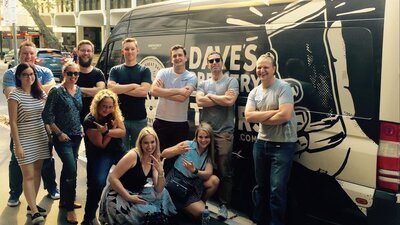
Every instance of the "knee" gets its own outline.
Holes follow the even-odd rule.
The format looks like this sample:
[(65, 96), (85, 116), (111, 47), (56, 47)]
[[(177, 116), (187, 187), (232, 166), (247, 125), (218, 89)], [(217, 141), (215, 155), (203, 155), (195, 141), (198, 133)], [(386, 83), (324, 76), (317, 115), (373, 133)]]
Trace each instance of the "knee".
[(196, 208), (191, 208), (191, 209), (187, 211), (190, 215), (192, 218), (197, 219), (201, 219), (202, 214), (202, 210), (204, 209)]
[(209, 178), (209, 180), (212, 188), (213, 187), (218, 188), (219, 184), (220, 184), (220, 180), (217, 176), (213, 175)]

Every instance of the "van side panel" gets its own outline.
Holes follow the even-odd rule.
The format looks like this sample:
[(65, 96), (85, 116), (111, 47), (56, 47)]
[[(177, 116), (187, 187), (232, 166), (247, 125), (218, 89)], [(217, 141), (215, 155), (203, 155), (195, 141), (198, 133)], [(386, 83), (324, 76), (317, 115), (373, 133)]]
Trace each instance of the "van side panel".
[[(270, 51), (275, 56), (277, 63), (277, 78), (285, 80), (291, 85), (295, 101), (295, 108), (298, 124), (299, 147), (295, 157), (295, 164), (289, 192), (289, 212), (293, 216), (291, 222), (305, 215), (315, 220), (315, 224), (368, 224), (387, 224), (400, 224), (399, 196), (385, 191), (376, 191), (377, 155), (379, 144), (379, 120), (400, 123), (399, 86), (399, 29), (392, 27), (399, 22), (399, 2), (395, 0), (357, 0), (269, 1), (259, 0), (249, 1), (221, 0), (217, 1), (172, 1), (135, 9), (131, 12), (128, 24), (113, 33), (101, 57), (111, 66), (124, 35), (136, 37), (139, 42), (139, 63), (149, 67), (154, 78), (159, 69), (170, 66), (169, 49), (173, 44), (184, 44), (189, 57), (187, 68), (196, 74), (200, 82), (210, 77), (206, 56), (213, 51), (221, 52), (227, 73), (239, 81), (240, 94), (236, 103), (236, 124), (233, 154), (234, 184), (232, 207), (246, 213), (250, 218), (253, 210), (252, 193), (255, 184), (252, 151), (252, 147), (257, 136), (258, 124), (247, 123), (243, 116), (248, 94), (260, 82), (255, 72), (257, 56)], [(192, 134), (199, 123), (200, 108), (196, 105), (194, 92), (190, 98), (188, 118)], [(149, 96), (146, 102), (149, 126), (153, 123), (157, 99)], [(390, 211), (378, 210), (378, 206), (390, 207)]]

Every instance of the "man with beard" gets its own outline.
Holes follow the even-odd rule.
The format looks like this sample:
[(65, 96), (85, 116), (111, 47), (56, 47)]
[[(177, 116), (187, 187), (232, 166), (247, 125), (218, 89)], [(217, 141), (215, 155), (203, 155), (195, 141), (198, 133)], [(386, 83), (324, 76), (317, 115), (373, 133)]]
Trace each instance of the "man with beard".
[(77, 50), (78, 58), (78, 62), (80, 69), (80, 75), (77, 84), (80, 88), (82, 95), (82, 99), (83, 105), (80, 116), (81, 124), (85, 117), (90, 111), (90, 105), (93, 98), (99, 91), (105, 88), (105, 76), (101, 70), (91, 65), (92, 63), (94, 52), (94, 45), (91, 41), (87, 40), (83, 40), (78, 43), (78, 52)]

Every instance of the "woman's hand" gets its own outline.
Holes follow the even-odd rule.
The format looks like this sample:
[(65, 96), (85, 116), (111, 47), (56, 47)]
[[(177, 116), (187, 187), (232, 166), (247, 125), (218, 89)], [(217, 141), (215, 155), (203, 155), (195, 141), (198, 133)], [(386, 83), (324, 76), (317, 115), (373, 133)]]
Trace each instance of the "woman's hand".
[(165, 158), (161, 160), (160, 161), (160, 157), (157, 157), (157, 158), (152, 155), (149, 156), (152, 158), (152, 163), (150, 163), (157, 171), (159, 176), (162, 175), (164, 175), (164, 171), (163, 167), (165, 159)]
[(189, 148), (187, 141), (184, 141), (180, 143), (177, 146), (177, 147), (179, 154), (183, 154), (188, 152), (190, 150), (190, 146)]
[(25, 157), (24, 152), (24, 151), (21, 145), (17, 146), (15, 148), (15, 157), (18, 159), (23, 159)]
[(58, 140), (61, 142), (67, 142), (71, 140), (69, 136), (67, 134), (63, 133), (62, 133), (58, 136)]
[(142, 198), (138, 195), (130, 195), (128, 201), (129, 201), (135, 204), (146, 204), (147, 202)]
[(182, 159), (183, 163), (183, 165), (189, 172), (194, 173), (196, 169), (196, 168), (193, 163), (192, 161), (189, 161), (185, 159)]
[(92, 122), (96, 125), (98, 131), (102, 134), (106, 132), (108, 130), (108, 126), (106, 122), (104, 125), (104, 126), (96, 122)]

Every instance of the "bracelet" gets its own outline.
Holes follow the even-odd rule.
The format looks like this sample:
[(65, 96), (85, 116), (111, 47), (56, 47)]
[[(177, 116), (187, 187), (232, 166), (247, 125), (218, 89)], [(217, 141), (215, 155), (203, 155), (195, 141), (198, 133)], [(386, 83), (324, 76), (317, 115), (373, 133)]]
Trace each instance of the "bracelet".
[(197, 167), (193, 173), (194, 174), (198, 174), (199, 170), (198, 171)]
[(107, 135), (109, 133), (109, 129), (107, 127), (107, 130), (103, 133), (102, 134), (103, 137)]
[(163, 178), (165, 174), (164, 172), (159, 174), (158, 175), (159, 178)]

